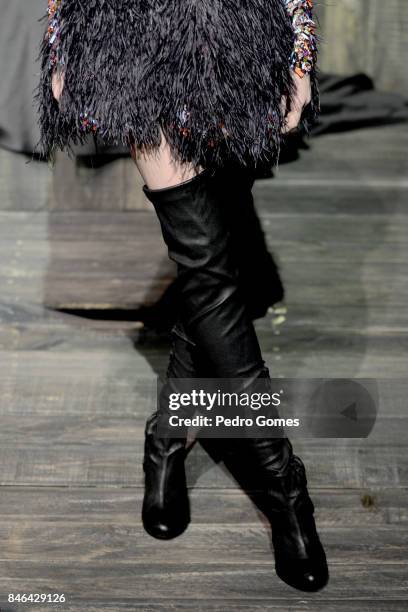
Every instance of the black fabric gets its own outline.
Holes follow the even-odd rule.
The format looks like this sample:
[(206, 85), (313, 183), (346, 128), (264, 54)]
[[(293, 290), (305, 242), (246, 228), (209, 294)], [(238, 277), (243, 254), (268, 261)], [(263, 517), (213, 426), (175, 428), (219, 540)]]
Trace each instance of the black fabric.
[(389, 93), (376, 91), (373, 79), (364, 74), (341, 77), (322, 73), (319, 80), (322, 99), (322, 112), (317, 123), (311, 133), (316, 135), (350, 130), (363, 127), (408, 121), (408, 98), (402, 96), (397, 93)]
[[(126, 145), (131, 141), (139, 148), (158, 148), (163, 130), (174, 159), (208, 167), (219, 167), (232, 158), (244, 165), (255, 165), (264, 159), (277, 159), (284, 120), (281, 102), (283, 95), (290, 101), (293, 90), (291, 59), (295, 37), (291, 19), (282, 0), (186, 0), (182, 2), (164, 2), (156, 0), (63, 0), (59, 12), (61, 28), (57, 50), (63, 62), (65, 85), (58, 105), (51, 94), (50, 47), (47, 40), (43, 41), (39, 98), (41, 137), (40, 151), (47, 155), (57, 148), (66, 149), (85, 140), (79, 116), (85, 112), (99, 124), (98, 135), (103, 144)], [(307, 114), (312, 117), (318, 106), (318, 89), (313, 85), (313, 98)], [(315, 71), (310, 75), (315, 85)]]
[[(45, 10), (47, 0), (0, 0), (0, 117), (0, 147), (23, 153), (32, 153), (40, 137), (36, 106), (33, 100), (34, 92), (38, 84), (40, 65), (36, 60), (40, 50), (40, 42), (44, 32), (44, 24), (39, 21)], [(364, 126), (373, 126), (399, 122), (408, 120), (408, 99), (397, 92), (388, 93), (375, 90), (372, 79), (363, 74), (343, 77), (321, 73), (319, 77), (322, 110), (319, 121), (313, 131), (315, 135), (358, 128)], [(95, 155), (95, 143), (90, 136), (84, 145), (74, 148), (75, 155)], [(127, 147), (100, 147), (100, 154), (128, 153)], [(298, 138), (293, 138), (290, 145), (294, 150), (298, 149)], [(288, 161), (296, 157), (288, 151), (285, 156)]]

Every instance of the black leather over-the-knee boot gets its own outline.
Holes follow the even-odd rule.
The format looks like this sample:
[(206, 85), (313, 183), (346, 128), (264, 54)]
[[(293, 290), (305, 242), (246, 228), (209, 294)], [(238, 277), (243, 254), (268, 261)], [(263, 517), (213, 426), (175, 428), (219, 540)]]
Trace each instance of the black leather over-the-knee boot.
[[(189, 336), (206, 358), (214, 377), (252, 380), (269, 379), (269, 374), (263, 361), (254, 328), (240, 291), (236, 263), (231, 255), (230, 234), (221, 203), (226, 188), (222, 175), (212, 175), (207, 170), (200, 175), (175, 187), (158, 190), (143, 189), (155, 207), (170, 256), (176, 263), (181, 284), (181, 321)], [(309, 510), (308, 520), (302, 522), (303, 530), (300, 541), (306, 550), (306, 564), (293, 564), (293, 574), (278, 569), (286, 565), (282, 560), (287, 552), (286, 545), (291, 549), (289, 557), (295, 561), (299, 559), (299, 548), (291, 543), (299, 536), (300, 523), (293, 524), (293, 520), (280, 521), (285, 530), (285, 545), (281, 546), (279, 538), (274, 540), (278, 573), (284, 580), (298, 588), (305, 588), (304, 577), (306, 576), (308, 591), (312, 577), (315, 587), (323, 584), (327, 568), (323, 556), (317, 564), (311, 529), (313, 518)], [(255, 461), (255, 468), (263, 463), (266, 475), (271, 476), (266, 467), (270, 468), (274, 477), (290, 476), (284, 483), (291, 482), (291, 470), (295, 463), (290, 443), (285, 437), (266, 440), (248, 440), (245, 448)], [(284, 498), (289, 516), (291, 489), (286, 485)], [(264, 478), (264, 487), (272, 486), (270, 478)], [(271, 496), (270, 511), (276, 507)], [(306, 545), (308, 540), (312, 542), (312, 547)], [(305, 557), (302, 549), (301, 554), (303, 561)]]

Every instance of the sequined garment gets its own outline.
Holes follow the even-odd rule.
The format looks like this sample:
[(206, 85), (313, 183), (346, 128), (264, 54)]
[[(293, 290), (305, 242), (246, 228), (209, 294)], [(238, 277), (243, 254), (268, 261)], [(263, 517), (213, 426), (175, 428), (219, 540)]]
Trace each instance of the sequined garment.
[(46, 34), (50, 48), (50, 61), (49, 59), (50, 68), (53, 69), (58, 65), (63, 65), (63, 58), (59, 56), (58, 49), (59, 51), (60, 23), (60, 9), (62, 0), (48, 0), (48, 23), (47, 34)]
[(287, 10), (292, 19), (293, 26), (295, 34), (295, 44), (291, 60), (292, 66), (296, 73), (302, 77), (306, 74), (311, 72), (316, 62), (317, 56), (316, 25), (313, 18), (313, 0), (285, 0)]
[[(318, 95), (315, 69), (317, 49), (312, 0), (202, 0), (201, 4), (188, 0), (183, 4), (150, 0), (146, 3), (137, 0), (48, 0), (48, 27), (42, 50), (42, 74), (39, 94), (43, 151), (48, 151), (81, 143), (87, 134), (97, 134), (106, 144), (123, 144), (130, 133), (141, 146), (156, 146), (159, 124), (164, 129), (172, 147), (181, 159), (200, 159), (206, 149), (211, 150), (209, 161), (218, 164), (226, 154), (243, 160), (246, 155), (254, 162), (266, 155), (273, 160), (278, 155), (281, 130), (284, 120), (278, 101), (293, 88), (289, 72), (291, 68), (301, 77), (310, 73), (312, 85), (312, 105), (302, 121), (306, 128), (318, 111)], [(56, 67), (70, 74), (70, 93), (57, 108), (46, 91)], [(128, 86), (125, 68), (131, 74), (148, 74), (139, 90), (140, 96), (132, 95), (137, 88)], [(112, 46), (112, 31), (119, 32), (118, 45)], [(176, 103), (180, 91), (188, 104)], [(202, 89), (195, 95), (194, 82)], [(153, 37), (145, 26), (155, 28)], [(163, 85), (154, 82), (157, 73)], [(243, 91), (242, 101), (237, 96), (236, 91)], [(144, 61), (136, 66), (139, 53)], [(156, 33), (161, 46), (155, 44)], [(174, 81), (170, 82), (174, 70)]]

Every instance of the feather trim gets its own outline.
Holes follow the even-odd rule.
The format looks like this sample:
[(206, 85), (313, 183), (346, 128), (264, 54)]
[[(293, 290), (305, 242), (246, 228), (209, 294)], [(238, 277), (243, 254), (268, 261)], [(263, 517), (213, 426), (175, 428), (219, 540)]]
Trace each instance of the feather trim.
[[(41, 46), (41, 77), (37, 95), (41, 133), (40, 153), (48, 158), (56, 148), (65, 149), (83, 143), (86, 137), (81, 120), (85, 112), (98, 124), (98, 140), (107, 145), (128, 145), (133, 141), (140, 150), (159, 147), (162, 129), (168, 141), (175, 159), (205, 166), (220, 166), (232, 158), (247, 166), (276, 160), (279, 153), (283, 120), (280, 102), (283, 95), (291, 96), (293, 88), (290, 63), (294, 42), (293, 27), (282, 0), (188, 0), (173, 2), (158, 0), (62, 0), (59, 10), (60, 21), (58, 54), (64, 61), (65, 80), (63, 93), (59, 105), (53, 98), (51, 88), (50, 44), (45, 36)], [(318, 109), (318, 94), (313, 70), (314, 97), (305, 126)]]

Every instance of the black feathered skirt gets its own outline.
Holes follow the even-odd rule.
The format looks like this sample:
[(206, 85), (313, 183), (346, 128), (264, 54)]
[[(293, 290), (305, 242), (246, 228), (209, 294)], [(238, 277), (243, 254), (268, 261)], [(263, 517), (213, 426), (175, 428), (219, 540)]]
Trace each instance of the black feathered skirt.
[[(62, 0), (59, 10), (58, 58), (65, 75), (64, 89), (59, 104), (53, 97), (51, 87), (53, 65), (49, 40), (45, 37), (41, 46), (41, 77), (37, 95), (41, 136), (38, 152), (47, 157), (56, 149), (67, 149), (84, 142), (91, 130), (100, 143), (108, 145), (134, 145), (141, 149), (157, 148), (164, 133), (175, 159), (205, 166), (220, 166), (231, 160), (247, 165), (277, 162), (283, 122), (281, 96), (291, 96), (292, 86), (290, 59), (294, 43), (293, 25), (282, 0)], [(312, 119), (318, 104), (315, 74), (312, 72), (313, 100), (304, 119), (304, 126)]]

